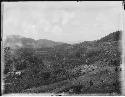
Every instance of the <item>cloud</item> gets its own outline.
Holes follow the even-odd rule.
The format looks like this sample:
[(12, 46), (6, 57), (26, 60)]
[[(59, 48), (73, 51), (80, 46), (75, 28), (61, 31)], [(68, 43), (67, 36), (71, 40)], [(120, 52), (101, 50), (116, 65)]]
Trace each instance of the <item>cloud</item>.
[(62, 14), (63, 18), (62, 21), (62, 25), (64, 25), (68, 23), (71, 19), (75, 17), (75, 13), (71, 12), (63, 12), (63, 16)]
[[(101, 3), (96, 2), (96, 3), (91, 2), (81, 3), (70, 3), (72, 2), (66, 3), (68, 2), (60, 3), (40, 3), (34, 4), (34, 2), (30, 3), (23, 3), (22, 1), (21, 5), (19, 2), (18, 4), (12, 3), (9, 5), (7, 4), (4, 12), (3, 29), (5, 36), (14, 34), (21, 35), (26, 37), (37, 38), (37, 39), (42, 38), (52, 39), (57, 41), (60, 40), (65, 41), (69, 40), (67, 41), (73, 40), (71, 41), (84, 40), (90, 40), (95, 39), (103, 35), (103, 33), (107, 33), (108, 34), (117, 28), (120, 28), (120, 16), (121, 16), (120, 12), (121, 8), (117, 2), (118, 6), (113, 6), (113, 4), (105, 2), (105, 4), (103, 7), (103, 3), (99, 2)], [(100, 36), (97, 35), (101, 32)], [(91, 5), (93, 6), (88, 6)], [(94, 6), (97, 5), (99, 6)]]
[(52, 19), (52, 23), (55, 24), (64, 25), (68, 23), (71, 19), (75, 17), (75, 16), (74, 12), (69, 12), (65, 10), (55, 10), (57, 11), (53, 11)]
[(63, 31), (62, 28), (57, 25), (56, 25), (54, 26), (53, 26), (51, 31), (52, 33), (53, 34), (57, 36), (62, 36), (63, 35)]

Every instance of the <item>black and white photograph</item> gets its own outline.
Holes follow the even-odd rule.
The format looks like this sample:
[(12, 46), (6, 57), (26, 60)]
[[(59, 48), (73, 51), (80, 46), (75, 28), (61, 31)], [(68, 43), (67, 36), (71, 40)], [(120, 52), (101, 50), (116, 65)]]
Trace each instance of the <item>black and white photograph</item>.
[(18, 1), (12, 2), (2, 2), (1, 11), (1, 29), (1, 46), (1, 55), (2, 87), (2, 95), (39, 95), (43, 96), (47, 95), (52, 96), (112, 96), (120, 96), (125, 95), (125, 72), (124, 55), (123, 45), (125, 42), (123, 42), (124, 29), (124, 10), (122, 1)]

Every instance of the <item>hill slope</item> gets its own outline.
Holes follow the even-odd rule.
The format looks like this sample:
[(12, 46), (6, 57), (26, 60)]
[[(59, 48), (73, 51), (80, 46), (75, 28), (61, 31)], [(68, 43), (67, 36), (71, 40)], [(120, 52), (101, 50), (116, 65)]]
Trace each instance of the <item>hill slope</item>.
[[(71, 45), (69, 44), (59, 44), (53, 47), (52, 46), (52, 45), (56, 45), (51, 41), (50, 46), (46, 43), (50, 42), (50, 41), (44, 42), (42, 42), (47, 40), (40, 40), (40, 42), (38, 46), (43, 45), (47, 46), (47, 48), (43, 48), (33, 49), (25, 48), (21, 50), (18, 51), (14, 60), (12, 56), (7, 53), (6, 58), (7, 61), (6, 64), (11, 65), (13, 68), (13, 64), (18, 67), (19, 65), (22, 72), (21, 75), (13, 74), (12, 75), (7, 72), (8, 77), (6, 77), (6, 91), (13, 92), (18, 92), (45, 93), (49, 92), (54, 93), (60, 93), (64, 92), (73, 94), (96, 93), (96, 92), (101, 93), (120, 93), (120, 86), (119, 76), (120, 72), (121, 56), (121, 45), (120, 47), (121, 38), (119, 37), (121, 33), (120, 31), (116, 31), (116, 32), (110, 34), (96, 41), (87, 41), (80, 43)], [(13, 38), (16, 39), (10, 42), (12, 43), (21, 43), (26, 44), (21, 41), (22, 37), (18, 37), (17, 39)], [(34, 40), (24, 39), (22, 40), (24, 40), (31, 44), (34, 43)], [(21, 69), (22, 65), (26, 66), (22, 68)], [(34, 51), (38, 52), (34, 54)], [(17, 69), (14, 71), (18, 71)], [(35, 45), (37, 44), (36, 42)]]
[(4, 46), (7, 47), (8, 46), (12, 48), (22, 47), (27, 48), (40, 48), (53, 47), (57, 45), (60, 45), (64, 43), (60, 42), (55, 42), (50, 40), (44, 39), (35, 40), (30, 38), (26, 38), (18, 35), (10, 35), (12, 36), (8, 36), (4, 43)]

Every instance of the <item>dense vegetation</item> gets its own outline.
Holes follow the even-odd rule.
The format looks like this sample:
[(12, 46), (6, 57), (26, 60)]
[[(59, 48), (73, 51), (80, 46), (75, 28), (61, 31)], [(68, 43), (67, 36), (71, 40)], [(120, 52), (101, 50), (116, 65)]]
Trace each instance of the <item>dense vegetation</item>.
[[(24, 47), (26, 46), (15, 48), (17, 49), (11, 47), (5, 46), (4, 51), (4, 61), (5, 65), (4, 72), (4, 77), (5, 86), (4, 93), (15, 93), (28, 92), (30, 91), (35, 92), (39, 92), (41, 93), (51, 91), (49, 92), (60, 93), (64, 92), (69, 93), (79, 93), (83, 94), (86, 93), (111, 93), (115, 92), (116, 93), (120, 93), (120, 83), (119, 78), (121, 59), (121, 49), (120, 44), (121, 40), (120, 35), (121, 35), (121, 31), (116, 31), (107, 36), (96, 41), (87, 41), (77, 44), (69, 45), (71, 44), (58, 43), (58, 45), (55, 45), (51, 47), (45, 46), (43, 48), (39, 46), (38, 48), (30, 46), (31, 47)], [(25, 39), (22, 40), (25, 41)]]

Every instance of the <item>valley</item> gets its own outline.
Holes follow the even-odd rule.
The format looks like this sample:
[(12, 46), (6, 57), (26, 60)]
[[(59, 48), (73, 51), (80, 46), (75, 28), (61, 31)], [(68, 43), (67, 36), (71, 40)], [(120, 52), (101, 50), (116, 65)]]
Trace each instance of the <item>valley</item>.
[(116, 31), (98, 40), (92, 41), (86, 41), (79, 43), (75, 44), (71, 44), (59, 42), (55, 42), (47, 40), (41, 41), (43, 40), (36, 41), (32, 39), (30, 39), (19, 37), (14, 38), (15, 36), (6, 40), (5, 42), (4, 49), (4, 63), (5, 67), (4, 72), (4, 76), (5, 88), (4, 92), (5, 94), (10, 93), (50, 93), (59, 94), (63, 93), (67, 95), (80, 94), (80, 95), (89, 94), (96, 94), (94, 93), (104, 94), (108, 93), (109, 95), (113, 95), (115, 92), (118, 96), (121, 92), (121, 84), (120, 77), (121, 69), (120, 64), (122, 64), (121, 53), (122, 48), (120, 42), (121, 44), (121, 40), (120, 36), (122, 32), (120, 31)]

